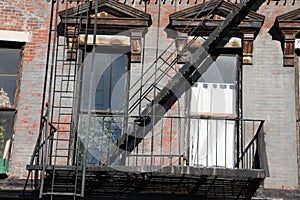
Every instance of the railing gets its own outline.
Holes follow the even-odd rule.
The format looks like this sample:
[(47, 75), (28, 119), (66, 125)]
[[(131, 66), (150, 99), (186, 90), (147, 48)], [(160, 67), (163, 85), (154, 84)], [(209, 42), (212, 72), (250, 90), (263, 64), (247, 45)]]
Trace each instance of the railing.
[[(51, 158), (53, 147), (53, 137), (57, 130), (51, 123), (49, 123), (47, 119), (43, 116), (42, 118), (41, 116), (41, 124), (36, 144), (34, 148), (33, 154), (32, 154), (29, 165), (31, 166), (35, 165), (36, 166), (42, 166), (43, 164), (43, 170), (45, 170), (45, 166), (47, 165), (51, 165)], [(26, 181), (23, 192), (23, 194), (26, 190), (27, 185), (32, 172), (32, 170), (28, 170), (28, 173)], [(34, 184), (36, 188), (37, 186), (37, 179), (39, 178), (39, 174), (36, 172), (34, 175)]]
[[(71, 2), (69, 3), (75, 2), (73, 3), (88, 2), (92, 0), (59, 0), (63, 3), (67, 1)], [(227, 0), (225, 1), (231, 2), (236, 4), (239, 3), (243, 3), (247, 0)], [(129, 2), (135, 3), (136, 2), (140, 4), (143, 2), (151, 3), (150, 2), (152, 1), (150, 0), (146, 1), (142, 0), (133, 0)], [(193, 2), (192, 0), (191, 3), (203, 3), (207, 1), (205, 0), (196, 0)], [(118, 1), (126, 3), (126, 0), (120, 0)], [(154, 1), (156, 5), (157, 4), (157, 0), (151, 0)], [(179, 3), (181, 3), (184, 1), (180, 0)], [(47, 0), (45, 1), (49, 2), (52, 0)], [(166, 0), (164, 0), (163, 3), (166, 3)], [(175, 1), (171, 1), (172, 5), (174, 2)], [(188, 4), (191, 1), (187, 1)], [(271, 0), (268, 0), (268, 4), (270, 1)], [(54, 0), (52, 1), (56, 1), (58, 0)], [(286, 0), (283, 1), (286, 2)], [(293, 0), (294, 3), (295, 0)]]
[[(37, 141), (35, 148), (30, 160), (30, 165), (43, 165), (44, 162), (43, 162), (44, 152), (46, 152), (46, 155), (47, 153), (52, 151), (53, 147), (53, 139), (54, 133), (58, 130), (50, 123), (48, 121), (44, 116), (41, 119), (41, 125)], [(50, 162), (51, 159), (47, 159), (46, 161), (47, 163), (45, 164), (50, 164), (51, 160)], [(48, 145), (44, 145), (49, 142), (49, 146)], [(44, 133), (48, 133), (48, 135), (47, 135)], [(48, 125), (45, 124), (48, 122), (48, 124)], [(50, 154), (50, 158), (51, 157), (51, 153)]]
[[(235, 166), (239, 168), (239, 167), (244, 168), (253, 168), (258, 169), (265, 168), (264, 164), (263, 164), (266, 158), (264, 158), (264, 147), (265, 149), (264, 142), (264, 136), (263, 127), (264, 121), (261, 121), (258, 126), (256, 133), (254, 136), (247, 145), (248, 146), (244, 147), (239, 156), (237, 162)], [(244, 124), (243, 126), (244, 130), (246, 128)]]
[[(264, 143), (263, 132), (263, 125), (264, 121), (260, 120), (240, 119), (219, 117), (203, 116), (176, 117), (174, 116), (164, 117), (152, 128), (150, 132), (137, 133), (136, 130), (142, 130), (137, 128), (138, 125), (134, 122), (135, 117), (131, 117), (119, 115), (107, 115), (93, 114), (89, 121), (87, 115), (81, 115), (79, 124), (78, 135), (78, 150), (79, 154), (77, 162), (81, 163), (86, 162), (88, 166), (129, 166), (133, 167), (140, 166), (171, 166), (217, 167), (228, 168), (257, 169), (262, 168), (260, 160), (262, 153)], [(144, 136), (141, 142), (136, 146), (132, 152), (126, 151), (127, 148), (119, 148), (119, 137), (127, 138), (140, 136)], [(118, 159), (112, 161), (110, 157), (112, 151), (117, 151)], [(87, 154), (85, 161), (83, 154), (86, 150)], [(151, 123), (147, 126), (154, 126)], [(84, 144), (88, 144), (87, 148)]]

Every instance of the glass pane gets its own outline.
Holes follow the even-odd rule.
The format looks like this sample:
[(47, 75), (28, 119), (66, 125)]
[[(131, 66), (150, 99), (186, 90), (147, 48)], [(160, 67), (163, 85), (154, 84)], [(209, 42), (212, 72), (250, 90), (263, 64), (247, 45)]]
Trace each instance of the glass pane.
[(234, 121), (223, 119), (205, 119), (201, 118), (201, 115), (214, 116), (221, 116), (225, 118), (229, 116), (234, 117), (236, 114), (236, 101), (237, 67), (238, 56), (232, 55), (220, 55), (209, 67), (198, 81), (192, 87), (191, 91), (190, 114), (195, 118), (191, 118), (189, 127), (190, 135), (189, 164), (192, 165), (210, 167), (225, 167), (234, 168), (234, 158), (235, 152), (234, 139), (236, 123)]
[(128, 60), (126, 55), (121, 54), (114, 54), (96, 53), (94, 65), (92, 64), (93, 56), (90, 52), (86, 57), (84, 61), (84, 65), (82, 93), (82, 97), (81, 108), (84, 110), (90, 109), (95, 110), (107, 110), (120, 111), (124, 108), (125, 100), (125, 77)]
[(227, 115), (235, 115), (236, 109), (236, 81), (237, 75), (236, 76), (237, 67), (236, 69), (238, 56), (232, 55), (220, 55), (209, 67), (204, 73), (200, 79), (192, 86), (191, 93), (191, 114), (196, 115), (202, 114), (203, 115), (211, 115), (216, 114)]
[(9, 158), (9, 154), (12, 136), (13, 124), (15, 111), (0, 111), (0, 159), (7, 159)]
[(0, 48), (0, 74), (17, 74), (18, 72), (18, 67), (20, 59), (21, 50), (19, 49)]
[(14, 103), (15, 94), (16, 90), (16, 76), (5, 76), (5, 77), (0, 75), (0, 107), (9, 107), (7, 108), (13, 107)]
[(101, 77), (96, 88), (95, 103), (96, 110), (108, 110), (121, 111), (124, 105), (125, 85), (125, 80), (126, 66), (127, 60), (125, 55), (111, 55), (111, 63), (108, 64)]
[[(124, 120), (123, 116), (119, 116), (102, 113), (100, 112), (103, 111), (121, 112), (124, 108), (125, 102), (125, 80), (128, 62), (127, 55), (121, 54), (110, 54), (97, 52), (93, 55), (94, 52), (90, 52), (86, 56), (83, 64), (81, 100), (81, 104), (80, 107), (81, 111), (78, 115), (78, 143), (79, 155), (78, 160), (79, 164), (82, 164), (85, 150), (87, 151), (86, 158), (86, 163), (89, 165), (93, 165), (118, 164), (119, 159), (110, 160), (109, 155), (113, 150), (117, 142), (117, 139), (122, 135), (123, 121)], [(87, 112), (89, 108), (92, 112)]]
[[(78, 132), (79, 161), (82, 165), (83, 158), (83, 154), (86, 148), (87, 152), (86, 163), (89, 165), (102, 165), (108, 163), (109, 159), (108, 155), (119, 137), (122, 133), (122, 117), (104, 116), (94, 114), (89, 119), (89, 115), (80, 115), (79, 121)], [(88, 143), (86, 140), (88, 137)]]
[(230, 83), (235, 84), (236, 82), (236, 71), (237, 59), (238, 57), (234, 55), (219, 55), (216, 60), (207, 70), (202, 76), (199, 80), (198, 82), (217, 83)]

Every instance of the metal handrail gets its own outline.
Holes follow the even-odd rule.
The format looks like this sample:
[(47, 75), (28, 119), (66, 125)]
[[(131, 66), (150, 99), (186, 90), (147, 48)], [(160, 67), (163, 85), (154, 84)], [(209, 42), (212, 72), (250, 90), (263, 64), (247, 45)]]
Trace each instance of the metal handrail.
[[(123, 158), (127, 157), (129, 159), (135, 158), (138, 159), (145, 157), (144, 159), (156, 158), (160, 159), (175, 155), (184, 155), (190, 151), (185, 152), (182, 148), (186, 148), (190, 145), (189, 143), (183, 144), (175, 143), (171, 145), (173, 147), (163, 152), (165, 153), (141, 151), (144, 148), (155, 148), (153, 149), (167, 148), (162, 144), (163, 138), (176, 137), (174, 141), (170, 139), (170, 142), (178, 141), (182, 138), (189, 137), (190, 134), (203, 135), (215, 134), (219, 137), (227, 137), (226, 134), (232, 134), (239, 141), (233, 146), (234, 152), (235, 162), (232, 163), (232, 167), (250, 169), (249, 164), (245, 165), (237, 165), (248, 158), (249, 163), (255, 162), (256, 157), (253, 155), (246, 155), (248, 151), (252, 150), (259, 151), (258, 145), (254, 146), (259, 139), (264, 122), (263, 120), (253, 119), (241, 119), (233, 117), (211, 116), (202, 115), (184, 116), (168, 116), (158, 117), (162, 120), (155, 129), (155, 137), (156, 143), (149, 142), (148, 144), (147, 139), (131, 152), (127, 152), (126, 148), (119, 147), (118, 143), (122, 137), (127, 142), (127, 137), (139, 137), (147, 134), (146, 132), (142, 133), (138, 133), (136, 129), (138, 125), (133, 121), (140, 116), (129, 116), (121, 114), (112, 115), (110, 114), (97, 114), (95, 112), (92, 118), (103, 118), (103, 122), (107, 124), (97, 123), (93, 129), (98, 130), (92, 137), (99, 138), (95, 140), (101, 143), (97, 145), (93, 144), (94, 147), (88, 147), (92, 152), (94, 148), (100, 148), (99, 145), (103, 142), (101, 138), (106, 138), (106, 132), (101, 130), (103, 129), (99, 126), (103, 126), (108, 130), (113, 127), (105, 127), (110, 126), (109, 121), (115, 122), (114, 126), (117, 124), (119, 128), (117, 129), (124, 133), (118, 137), (112, 140), (108, 139), (105, 140), (105, 144), (98, 153), (101, 154), (107, 154), (103, 152), (115, 151), (121, 153)], [(205, 125), (209, 127), (211, 122), (218, 124), (224, 124), (224, 128), (216, 130), (212, 132), (208, 130), (194, 130), (199, 132), (191, 132), (187, 129), (181, 126), (181, 122), (190, 123), (199, 123), (199, 126)], [(105, 162), (111, 159), (111, 158), (105, 156), (99, 158), (101, 161), (101, 165), (111, 165), (111, 162)], [(128, 130), (123, 129), (122, 127), (129, 127), (129, 129), (133, 129), (130, 135), (125, 134)], [(225, 148), (221, 145), (227, 145), (226, 140), (225, 143), (218, 143), (216, 148)], [(84, 133), (85, 129), (80, 130), (83, 137), (83, 142), (85, 139)], [(197, 136), (197, 140), (203, 141), (204, 138)], [(230, 124), (233, 125), (233, 129), (226, 127)], [(248, 138), (247, 140), (241, 135), (246, 134)], [(172, 130), (164, 129), (167, 127), (173, 127)], [(120, 118), (127, 118), (126, 122), (125, 122)], [(124, 126), (124, 122), (131, 126)], [(246, 147), (244, 147), (244, 143), (248, 143)], [(124, 147), (128, 144), (125, 142)], [(205, 123), (201, 125), (201, 121)], [(248, 125), (249, 129), (245, 129)], [(215, 161), (219, 163), (219, 159)], [(108, 120), (104, 118), (109, 117)], [(140, 138), (143, 140), (146, 138)], [(233, 154), (230, 154), (232, 158)]]
[[(265, 121), (263, 119), (260, 123), (259, 127), (258, 127), (255, 135), (248, 144), (244, 150), (238, 158), (237, 163), (236, 162), (235, 167), (239, 167), (240, 162), (243, 161), (246, 155), (253, 146), (254, 148), (255, 142), (258, 143), (259, 138), (261, 134), (264, 134), (261, 131), (263, 127)], [(257, 150), (259, 154), (260, 149), (259, 151), (258, 144), (257, 147), (256, 152)]]

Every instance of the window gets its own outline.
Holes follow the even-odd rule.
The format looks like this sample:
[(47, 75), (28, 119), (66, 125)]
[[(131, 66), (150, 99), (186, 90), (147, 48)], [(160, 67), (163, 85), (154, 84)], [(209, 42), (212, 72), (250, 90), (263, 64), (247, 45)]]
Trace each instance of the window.
[[(83, 152), (85, 148), (87, 148), (87, 164), (92, 165), (97, 165), (109, 162), (105, 157), (107, 154), (111, 145), (116, 143), (117, 139), (121, 136), (124, 123), (124, 113), (126, 105), (126, 86), (128, 82), (127, 78), (128, 60), (127, 54), (107, 53), (96, 52), (87, 53), (84, 59), (81, 71), (82, 77), (82, 83), (80, 87), (81, 100), (78, 118), (79, 121), (78, 126), (79, 152)], [(88, 146), (86, 147), (86, 141), (87, 135), (89, 135)]]
[(209, 115), (234, 116), (236, 112), (236, 85), (237, 75), (236, 70), (237, 56), (224, 55), (220, 55), (211, 65), (207, 70), (201, 77), (192, 87), (191, 100), (191, 104), (190, 111), (192, 115), (195, 114)]
[(190, 113), (191, 118), (190, 129), (190, 164), (193, 165), (233, 167), (234, 165), (234, 133), (235, 121), (224, 119), (227, 118), (232, 118), (236, 117), (237, 103), (236, 104), (237, 92), (237, 70), (238, 56), (234, 55), (220, 55), (210, 66), (198, 81), (193, 85), (191, 90)]
[(8, 167), (8, 163), (10, 154), (10, 150), (12, 138), (14, 119), (16, 104), (17, 89), (18, 79), (18, 74), (22, 52), (22, 44), (11, 43), (7, 43), (3, 44), (0, 43), (0, 97), (0, 174), (6, 174)]
[(0, 46), (0, 57), (1, 61), (0, 66), (0, 88), (2, 92), (6, 97), (3, 96), (1, 100), (1, 107), (12, 108), (13, 108), (15, 103), (16, 89), (18, 73), (19, 66), (21, 55), (21, 49), (5, 48), (1, 48)]

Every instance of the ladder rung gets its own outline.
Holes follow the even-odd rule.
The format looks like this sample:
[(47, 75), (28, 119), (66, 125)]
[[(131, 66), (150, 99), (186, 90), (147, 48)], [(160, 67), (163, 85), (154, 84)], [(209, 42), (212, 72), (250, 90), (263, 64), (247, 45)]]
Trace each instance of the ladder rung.
[(67, 122), (52, 122), (53, 124), (60, 125), (69, 125), (67, 124), (71, 125), (73, 123)]
[(59, 98), (75, 98), (72, 96), (62, 96)]
[(59, 192), (45, 192), (47, 193), (42, 193), (42, 195), (49, 195), (64, 196), (80, 196), (80, 194), (74, 193)]
[(73, 113), (59, 113), (59, 115), (65, 115), (63, 116), (68, 115), (73, 115)]
[(145, 97), (143, 98), (145, 99), (150, 102), (152, 101), (148, 98), (146, 97)]
[(57, 130), (57, 133), (70, 133), (74, 131), (72, 131), (68, 129), (69, 130)]
[(62, 150), (63, 151), (70, 150), (72, 149), (66, 148), (56, 148), (56, 150)]
[(66, 109), (72, 109), (74, 107), (66, 106), (53, 106), (53, 108), (57, 108)]
[(153, 87), (160, 91), (161, 91), (160, 87), (159, 89), (155, 84), (152, 84)]
[(168, 74), (169, 73), (164, 73), (166, 72), (162, 69), (160, 68), (157, 69), (162, 72), (162, 73), (170, 78), (171, 78), (173, 77)]
[(160, 56), (159, 59), (160, 59), (169, 66), (171, 64), (169, 63), (164, 59)]
[(58, 59), (55, 61), (60, 62), (77, 62), (77, 60), (76, 59), (72, 60), (74, 59), (69, 60), (65, 59)]
[(64, 80), (64, 79), (60, 81), (67, 82), (75, 81), (75, 79), (70, 79)]
[(63, 74), (57, 74), (56, 77), (70, 77), (74, 78), (75, 76), (76, 75)]
[(60, 104), (58, 103), (60, 102), (55, 102), (54, 106), (52, 107), (58, 109), (58, 108), (63, 109), (69, 109), (73, 107), (69, 106), (64, 106)]
[(77, 186), (75, 185), (53, 185), (53, 187), (62, 187), (75, 188)]
[(53, 155), (50, 157), (57, 157), (61, 158), (70, 157), (67, 155)]
[(61, 150), (64, 151), (62, 150), (66, 151), (68, 150), (72, 151), (77, 149), (71, 148), (56, 148), (56, 150)]
[(60, 90), (56, 90), (53, 92), (60, 93), (73, 93), (73, 91), (66, 91)]
[(53, 141), (69, 141), (71, 139), (58, 138), (54, 138)]

